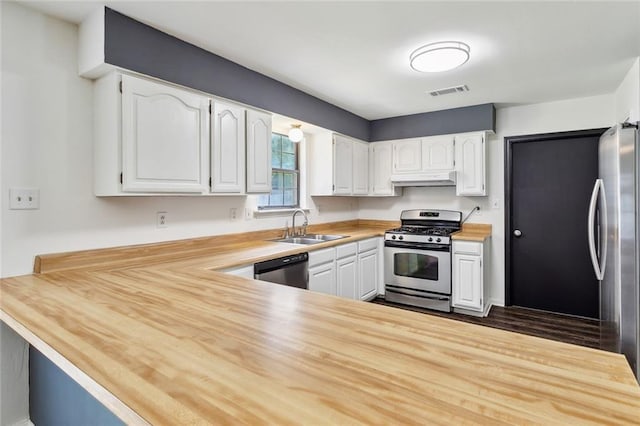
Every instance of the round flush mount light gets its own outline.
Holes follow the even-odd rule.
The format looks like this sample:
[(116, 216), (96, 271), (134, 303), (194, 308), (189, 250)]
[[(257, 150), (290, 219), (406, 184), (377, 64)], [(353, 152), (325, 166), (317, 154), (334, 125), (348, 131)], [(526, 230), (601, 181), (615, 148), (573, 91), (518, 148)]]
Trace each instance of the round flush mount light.
[(410, 54), (410, 66), (415, 70), (421, 72), (439, 72), (451, 70), (460, 66), (467, 62), (470, 56), (470, 48), (466, 43), (455, 41), (444, 41), (425, 45), (417, 49)]
[(288, 137), (291, 141), (295, 143), (300, 142), (303, 138), (303, 133), (301, 129), (301, 125), (299, 124), (294, 124), (288, 133)]

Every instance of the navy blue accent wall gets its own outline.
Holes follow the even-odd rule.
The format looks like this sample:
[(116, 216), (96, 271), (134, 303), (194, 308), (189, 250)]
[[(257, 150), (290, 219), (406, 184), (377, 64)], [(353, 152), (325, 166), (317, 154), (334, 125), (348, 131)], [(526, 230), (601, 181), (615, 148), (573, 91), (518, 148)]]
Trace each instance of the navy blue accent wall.
[(434, 135), (459, 133), (482, 130), (495, 130), (495, 109), (492, 103), (480, 105), (395, 117), (371, 121), (370, 141), (376, 141), (409, 138)]
[(105, 14), (105, 61), (110, 64), (230, 99), (307, 122), (364, 140), (369, 140), (369, 121), (352, 113), (264, 75), (254, 71), (160, 31), (106, 7)]
[(30, 420), (37, 426), (121, 426), (125, 424), (65, 373), (38, 351), (31, 347), (29, 356), (30, 372), (30, 390), (29, 394)]

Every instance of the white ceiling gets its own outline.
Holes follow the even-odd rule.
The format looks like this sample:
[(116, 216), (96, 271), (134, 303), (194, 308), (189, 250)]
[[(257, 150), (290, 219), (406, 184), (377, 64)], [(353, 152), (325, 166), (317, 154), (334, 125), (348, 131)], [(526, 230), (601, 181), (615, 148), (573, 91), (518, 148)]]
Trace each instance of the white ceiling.
[[(639, 1), (566, 2), (403, 2), (399, 1), (353, 2), (299, 1), (295, 2), (245, 1), (213, 2), (122, 1), (92, 2), (22, 2), (58, 17), (77, 23), (98, 5), (103, 4), (191, 43), (288, 84), (368, 119), (374, 119), (486, 103), (501, 105), (533, 103), (610, 93), (615, 90), (636, 57), (640, 56), (640, 5)], [(443, 40), (459, 40), (471, 45), (471, 58), (464, 66), (449, 72), (429, 74), (414, 72), (408, 65), (408, 54), (423, 44)], [(434, 98), (424, 92), (467, 83), (471, 91)]]

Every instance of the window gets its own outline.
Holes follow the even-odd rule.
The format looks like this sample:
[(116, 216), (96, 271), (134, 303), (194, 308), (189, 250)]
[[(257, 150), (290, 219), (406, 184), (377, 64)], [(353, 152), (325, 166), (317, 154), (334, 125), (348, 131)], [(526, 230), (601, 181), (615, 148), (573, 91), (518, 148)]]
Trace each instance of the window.
[(298, 145), (294, 143), (285, 135), (273, 133), (271, 142), (272, 162), (272, 189), (270, 194), (260, 195), (258, 202), (258, 209), (281, 208), (294, 208), (299, 207), (299, 174)]

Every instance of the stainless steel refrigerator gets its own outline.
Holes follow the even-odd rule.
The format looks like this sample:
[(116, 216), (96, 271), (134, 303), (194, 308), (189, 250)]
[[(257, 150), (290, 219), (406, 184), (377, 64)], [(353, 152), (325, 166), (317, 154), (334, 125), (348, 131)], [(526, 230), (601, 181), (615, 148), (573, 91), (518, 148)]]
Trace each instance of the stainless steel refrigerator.
[(588, 214), (588, 230), (591, 258), (596, 276), (600, 282), (600, 300), (601, 344), (603, 349), (616, 351), (624, 354), (628, 360), (636, 377), (640, 382), (640, 320), (639, 239), (640, 223), (638, 215), (639, 188), (640, 184), (639, 170), (640, 156), (638, 146), (638, 126), (625, 124), (616, 126), (604, 132), (599, 143), (599, 178), (595, 182)]

